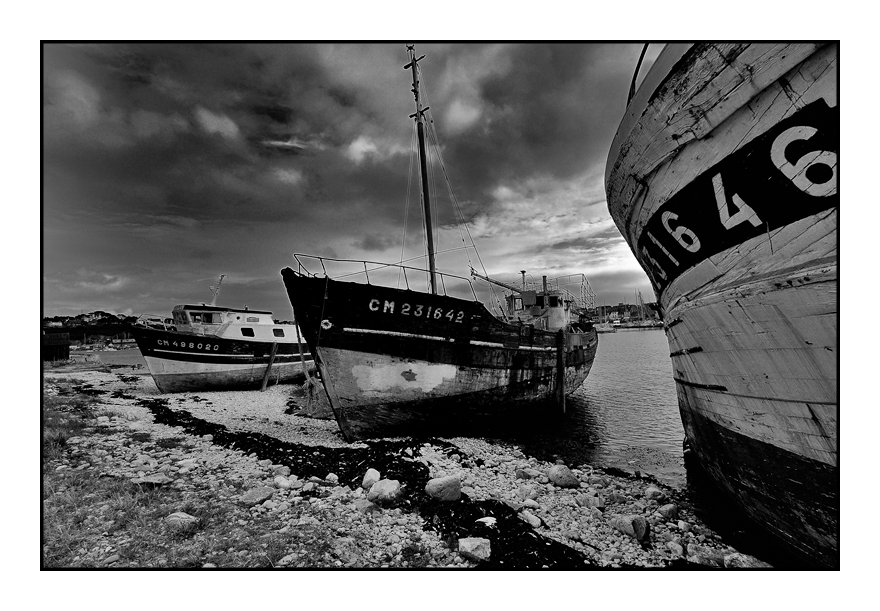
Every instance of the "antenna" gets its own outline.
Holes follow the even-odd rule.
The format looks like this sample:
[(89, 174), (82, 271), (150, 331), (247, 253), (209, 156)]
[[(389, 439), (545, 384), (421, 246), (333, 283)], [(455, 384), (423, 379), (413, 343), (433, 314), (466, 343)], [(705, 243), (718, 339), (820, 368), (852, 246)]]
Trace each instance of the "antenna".
[(218, 282), (216, 286), (209, 286), (209, 287), (213, 294), (213, 298), (210, 305), (215, 307), (217, 298), (220, 292), (220, 287), (224, 278), (228, 276), (225, 274), (220, 274)]

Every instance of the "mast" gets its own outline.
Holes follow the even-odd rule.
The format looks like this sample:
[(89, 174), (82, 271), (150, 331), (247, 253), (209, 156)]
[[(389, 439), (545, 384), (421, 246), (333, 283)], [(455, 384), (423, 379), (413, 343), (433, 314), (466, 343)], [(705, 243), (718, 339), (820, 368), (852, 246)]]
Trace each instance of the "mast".
[(407, 50), (411, 61), (403, 69), (411, 68), (413, 79), (413, 91), (415, 99), (416, 111), (411, 117), (416, 120), (419, 149), (421, 179), (425, 214), (431, 293), (437, 294), (432, 222), (430, 207), (426, 154), (425, 150), (424, 119), (423, 115), (430, 107), (422, 108), (420, 98), (417, 62), (424, 58), (424, 54), (420, 58), (415, 57), (414, 45), (407, 45)]
[(224, 278), (228, 276), (226, 274), (222, 274), (219, 276), (219, 280), (216, 286), (211, 286), (209, 287), (213, 293), (213, 297), (212, 301), (210, 305), (215, 307), (216, 301), (220, 291), (220, 287)]

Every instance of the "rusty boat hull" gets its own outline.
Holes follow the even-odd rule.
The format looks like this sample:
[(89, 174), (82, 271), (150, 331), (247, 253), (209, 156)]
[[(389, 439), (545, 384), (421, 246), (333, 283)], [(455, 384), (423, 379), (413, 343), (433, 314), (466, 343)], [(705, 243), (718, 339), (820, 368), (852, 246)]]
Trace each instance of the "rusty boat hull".
[(562, 367), (565, 393), (574, 392), (583, 382), (591, 368), (598, 344), (596, 331), (565, 334), (561, 361), (558, 348), (561, 335), (524, 325), (504, 323), (493, 316), (481, 303), (452, 297), (304, 275), (287, 268), (281, 272), (298, 323), (311, 350), (341, 430), (346, 439), (450, 433), (472, 425), (489, 428), (498, 418), (532, 416), (539, 417), (546, 410), (559, 410), (558, 383)]
[(836, 44), (761, 44), (667, 45), (629, 105), (611, 149), (606, 171), (607, 200), (613, 219), (652, 282), (663, 312), (686, 441), (711, 479), (757, 523), (811, 567), (839, 568), (838, 368), (838, 221), (837, 158), (839, 147)]

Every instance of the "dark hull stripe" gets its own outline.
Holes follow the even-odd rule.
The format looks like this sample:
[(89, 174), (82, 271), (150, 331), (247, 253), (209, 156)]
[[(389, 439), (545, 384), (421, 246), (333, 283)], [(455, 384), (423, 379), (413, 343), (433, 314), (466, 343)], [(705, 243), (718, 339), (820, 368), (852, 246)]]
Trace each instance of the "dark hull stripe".
[[(132, 333), (142, 354), (146, 356), (174, 361), (214, 364), (268, 364), (273, 342), (238, 340), (232, 339), (134, 327)], [(300, 350), (298, 342), (278, 342), (275, 363), (295, 362), (300, 359)], [(311, 355), (303, 340), (303, 357), (310, 361)], [(193, 348), (184, 348), (183, 345), (193, 344)]]
[(685, 388), (679, 387), (679, 400), (681, 415), (688, 441), (703, 467), (724, 493), (733, 498), (746, 514), (792, 551), (814, 566), (839, 568), (839, 470), (827, 464), (806, 458), (730, 430), (700, 414), (694, 408), (694, 399)]

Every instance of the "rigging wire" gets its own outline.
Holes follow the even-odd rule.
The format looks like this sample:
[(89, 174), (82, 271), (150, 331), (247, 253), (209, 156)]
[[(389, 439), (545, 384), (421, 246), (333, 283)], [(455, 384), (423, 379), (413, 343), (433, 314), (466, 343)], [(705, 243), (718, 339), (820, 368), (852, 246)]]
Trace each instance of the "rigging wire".
[[(484, 275), (489, 276), (487, 271), (471, 234), (460, 204), (457, 199), (442, 156), (439, 137), (434, 124), (432, 113), (428, 109), (428, 130), (429, 140), (434, 148), (437, 159), (443, 174), (458, 222), (460, 235), (463, 243), (467, 246), (462, 229), (464, 227)], [(494, 285), (489, 283), (490, 292), (494, 300), (493, 306), (497, 305), (498, 310), (503, 318), (507, 318), (506, 312), (495, 290)], [(421, 86), (425, 106), (429, 106), (427, 93), (424, 86)], [(466, 251), (469, 266), (473, 269), (473, 263), (471, 259), (469, 249)]]

